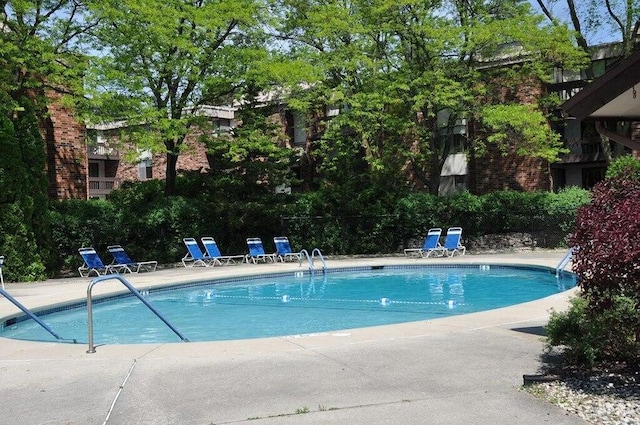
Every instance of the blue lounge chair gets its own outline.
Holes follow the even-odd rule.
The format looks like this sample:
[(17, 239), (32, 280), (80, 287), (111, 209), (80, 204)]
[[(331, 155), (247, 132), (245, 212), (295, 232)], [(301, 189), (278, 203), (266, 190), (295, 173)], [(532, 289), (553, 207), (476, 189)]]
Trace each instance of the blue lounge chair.
[(300, 262), (302, 258), (302, 254), (299, 252), (293, 252), (289, 241), (287, 237), (274, 237), (274, 242), (276, 249), (276, 255), (279, 260), (283, 262), (290, 260), (296, 260)]
[(196, 239), (192, 238), (184, 238), (183, 241), (187, 249), (187, 253), (185, 255), (181, 260), (184, 267), (187, 267), (187, 263), (191, 263), (192, 266), (202, 266), (207, 267), (213, 264), (215, 259), (204, 254), (197, 243)]
[(131, 259), (130, 257), (121, 245), (112, 245), (107, 247), (107, 249), (113, 257), (113, 260), (110, 266), (122, 266), (122, 270), (125, 272), (134, 273), (138, 273), (141, 271), (155, 271), (157, 267), (157, 261), (151, 261), (137, 262)]
[(267, 260), (276, 261), (276, 253), (270, 254), (265, 253), (262, 242), (260, 238), (247, 238), (247, 244), (249, 253), (246, 257), (246, 262), (252, 261), (254, 264), (261, 260), (267, 263)]
[(414, 248), (404, 249), (405, 256), (412, 254), (417, 254), (424, 258), (429, 256), (432, 254), (439, 253), (441, 257), (444, 253), (443, 247), (440, 245), (439, 240), (442, 232), (442, 228), (431, 228), (428, 232), (423, 244), (422, 248)]
[(457, 253), (463, 256), (466, 252), (466, 246), (461, 245), (461, 241), (462, 227), (452, 227), (447, 230), (445, 241), (443, 247), (442, 245), (443, 254), (452, 257)]
[(78, 249), (78, 251), (83, 260), (83, 265), (78, 268), (78, 271), (81, 277), (87, 277), (94, 273), (98, 276), (112, 273), (116, 273), (122, 270), (122, 266), (112, 265), (105, 265), (93, 247), (83, 247)]
[(218, 247), (216, 242), (213, 237), (204, 237), (200, 239), (206, 251), (206, 256), (213, 259), (212, 264), (226, 265), (231, 264), (235, 264), (236, 260), (240, 260), (244, 261), (246, 255), (222, 255)]

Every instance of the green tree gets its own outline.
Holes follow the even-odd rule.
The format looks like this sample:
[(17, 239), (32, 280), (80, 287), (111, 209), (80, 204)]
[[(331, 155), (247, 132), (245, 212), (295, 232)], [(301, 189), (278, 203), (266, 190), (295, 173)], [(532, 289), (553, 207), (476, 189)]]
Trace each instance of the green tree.
[(23, 98), (19, 105), (24, 105), (21, 111), (16, 111), (12, 119), (8, 119), (5, 110), (0, 117), (3, 122), (0, 134), (0, 149), (3, 153), (0, 157), (0, 204), (4, 213), (0, 217), (0, 251), (7, 259), (6, 275), (9, 281), (25, 281), (42, 280), (45, 276), (45, 263), (48, 258), (50, 243), (47, 215), (46, 178), (44, 171), (44, 152), (42, 140), (38, 130), (38, 121), (29, 99)]
[(45, 112), (45, 91), (80, 94), (85, 58), (80, 52), (87, 32), (95, 25), (86, 14), (87, 10), (85, 3), (72, 0), (6, 0), (2, 2), (2, 37), (0, 41), (0, 60), (2, 64), (2, 88), (9, 93), (15, 103), (26, 94), (37, 106), (36, 114), (41, 117)]
[(47, 183), (45, 172), (46, 145), (39, 130), (46, 127), (47, 106), (51, 98), (74, 93), (81, 85), (83, 58), (77, 53), (83, 35), (91, 26), (91, 20), (84, 19), (86, 8), (82, 3), (71, 0), (13, 0), (2, 2), (0, 50), (0, 166), (0, 207), (3, 212), (0, 222), (0, 254), (7, 256), (7, 267), (5, 272), (10, 280), (38, 280), (45, 277), (45, 266), (53, 270), (48, 222)]
[(92, 9), (94, 15), (100, 23), (96, 31), (96, 50), (99, 54), (94, 58), (87, 83), (93, 89), (88, 110), (93, 122), (123, 121), (127, 126), (123, 131), (123, 140), (134, 147), (129, 158), (135, 160), (138, 150), (167, 154), (165, 189), (166, 196), (175, 194), (178, 156), (186, 149), (185, 139), (188, 134), (209, 131), (202, 107), (206, 105), (230, 104), (235, 91), (245, 83), (251, 66), (262, 59), (263, 43), (260, 16), (263, 11), (259, 0), (188, 1), (184, 0), (135, 0), (121, 1), (109, 0), (96, 3)]
[(232, 134), (220, 134), (213, 136), (204, 136), (200, 139), (206, 144), (212, 175), (225, 190), (225, 194), (228, 198), (244, 201), (276, 191), (279, 186), (288, 187), (292, 183), (291, 168), (294, 158), (295, 152), (289, 148), (282, 146), (283, 132), (278, 124), (270, 122), (265, 113), (272, 108), (247, 107), (238, 112), (242, 124), (234, 130)]
[(495, 144), (508, 140), (518, 154), (554, 159), (561, 150), (557, 139), (549, 129), (544, 108), (536, 103), (523, 109), (520, 98), (502, 99), (490, 92), (500, 86), (514, 93), (523, 83), (534, 84), (550, 78), (553, 67), (561, 64), (576, 65), (584, 58), (581, 52), (573, 47), (567, 29), (560, 26), (544, 26), (526, 2), (498, 0), (452, 1), (358, 1), (345, 3), (321, 0), (310, 2), (283, 0), (278, 3), (280, 10), (287, 10), (287, 19), (280, 29), (281, 36), (292, 44), (292, 52), (306, 57), (325, 72), (324, 84), (310, 90), (318, 101), (342, 106), (341, 115), (329, 123), (324, 139), (322, 169), (345, 169), (342, 160), (352, 158), (364, 165), (364, 170), (355, 163), (351, 169), (375, 174), (385, 169), (387, 175), (398, 175), (401, 167), (408, 163), (414, 175), (433, 193), (437, 193), (442, 165), (456, 143), (470, 145), (476, 140), (465, 140), (457, 129), (464, 119), (471, 118), (490, 127), (496, 135), (490, 142)]

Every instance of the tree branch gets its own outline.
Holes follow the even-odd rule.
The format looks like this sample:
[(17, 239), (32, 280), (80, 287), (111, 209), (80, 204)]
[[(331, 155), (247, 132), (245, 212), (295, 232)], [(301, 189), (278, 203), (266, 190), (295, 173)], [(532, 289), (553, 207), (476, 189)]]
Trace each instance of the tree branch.
[(615, 13), (612, 8), (610, 2), (610, 0), (605, 0), (605, 2), (608, 12), (610, 16), (617, 24), (620, 28), (621, 32), (623, 36), (623, 40), (627, 39), (627, 34), (625, 33), (625, 29), (624, 25), (620, 19)]
[(536, 0), (536, 2), (544, 14), (554, 25), (557, 25), (557, 21), (555, 17), (547, 7), (543, 0)]

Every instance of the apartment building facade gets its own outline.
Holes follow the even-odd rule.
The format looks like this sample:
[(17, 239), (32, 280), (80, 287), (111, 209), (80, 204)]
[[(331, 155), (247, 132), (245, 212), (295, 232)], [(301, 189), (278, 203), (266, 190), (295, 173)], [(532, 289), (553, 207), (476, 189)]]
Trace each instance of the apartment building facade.
[[(482, 157), (477, 157), (464, 141), (474, 138), (484, 130), (477, 123), (467, 120), (459, 120), (453, 130), (459, 137), (451, 139), (460, 141), (445, 160), (441, 173), (439, 193), (444, 196), (464, 189), (479, 194), (500, 190), (556, 190), (568, 186), (591, 187), (603, 178), (608, 162), (613, 155), (631, 151), (630, 145), (611, 142), (598, 131), (592, 119), (569, 116), (558, 128), (569, 151), (558, 162), (550, 164), (540, 159), (520, 156), (513, 151), (503, 152), (491, 146)], [(47, 170), (50, 182), (49, 195), (51, 199), (101, 199), (126, 181), (142, 181), (152, 179), (165, 179), (166, 155), (140, 151), (134, 161), (126, 160), (109, 140), (116, 136), (125, 123), (87, 127), (78, 121), (69, 110), (54, 101), (50, 108), (50, 121), (45, 131), (48, 155)], [(287, 147), (308, 153), (321, 132), (317, 122), (329, 120), (340, 112), (337, 108), (326, 108), (322, 117), (315, 117), (313, 122), (303, 115), (280, 108), (274, 114), (288, 140)], [(527, 104), (550, 92), (554, 92), (567, 102), (585, 87), (585, 76), (578, 73), (557, 71), (554, 83), (547, 85), (540, 83), (522, 85), (517, 93), (501, 93), (505, 101), (509, 97)], [(186, 138), (187, 151), (179, 156), (177, 170), (208, 172), (209, 166), (206, 149), (195, 134)], [(199, 110), (221, 131), (231, 131), (238, 123), (236, 107), (212, 107)], [(600, 78), (618, 62), (619, 55), (614, 46), (601, 46), (592, 57), (595, 77)], [(640, 137), (640, 128), (608, 117), (608, 127), (617, 126), (616, 132)], [(313, 164), (303, 155), (295, 166), (297, 174), (303, 178), (312, 173)]]
[[(608, 165), (612, 158), (634, 152), (638, 148), (624, 141), (637, 137), (638, 130), (632, 130), (638, 126), (627, 118), (621, 109), (611, 110), (596, 120), (588, 114), (576, 113), (572, 105), (579, 101), (584, 106), (584, 102), (579, 100), (596, 84), (606, 86), (605, 92), (612, 93), (616, 90), (611, 84), (611, 76), (621, 62), (620, 44), (613, 43), (594, 47), (592, 55), (592, 70), (594, 82), (588, 85), (585, 73), (580, 73), (557, 70), (554, 83), (549, 86), (549, 90), (557, 94), (562, 101), (562, 120), (556, 130), (562, 134), (565, 147), (570, 151), (563, 155), (559, 161), (551, 165), (552, 178), (554, 183), (554, 190), (568, 186), (590, 188), (603, 179)], [(638, 69), (629, 72), (638, 73)], [(567, 113), (567, 107), (572, 110)], [(595, 101), (602, 103), (602, 99)]]

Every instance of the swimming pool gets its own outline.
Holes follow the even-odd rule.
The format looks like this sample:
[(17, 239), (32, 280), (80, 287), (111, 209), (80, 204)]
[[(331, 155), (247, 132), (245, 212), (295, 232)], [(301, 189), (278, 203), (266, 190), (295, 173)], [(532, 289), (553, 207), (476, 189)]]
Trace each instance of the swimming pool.
[[(300, 271), (256, 277), (245, 277), (193, 283), (143, 292), (144, 297), (191, 341), (229, 340), (307, 334), (424, 320), (488, 310), (538, 299), (566, 290), (576, 284), (572, 278), (556, 278), (555, 271), (547, 268), (485, 265), (446, 266), (407, 266), (364, 267), (330, 270), (325, 275)], [(122, 295), (94, 301), (93, 310), (94, 342), (100, 344), (179, 342), (179, 338), (135, 297)], [(87, 340), (87, 317), (86, 304), (79, 304), (40, 313), (40, 318), (65, 339)], [(9, 338), (44, 341), (56, 340), (32, 320), (10, 319), (3, 324), (0, 336)]]

